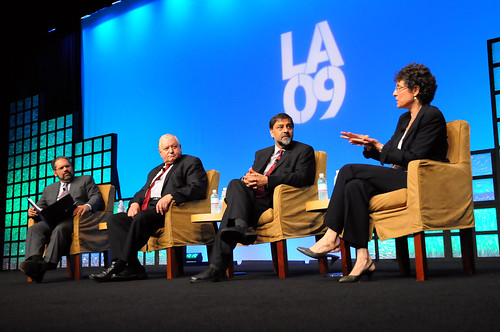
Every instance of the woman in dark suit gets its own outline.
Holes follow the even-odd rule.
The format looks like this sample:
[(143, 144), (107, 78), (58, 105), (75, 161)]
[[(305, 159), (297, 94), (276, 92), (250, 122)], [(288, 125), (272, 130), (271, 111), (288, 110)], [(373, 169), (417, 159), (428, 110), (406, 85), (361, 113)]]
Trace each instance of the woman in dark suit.
[(356, 282), (364, 274), (371, 276), (376, 269), (367, 249), (369, 234), (369, 199), (375, 195), (407, 187), (407, 175), (406, 170), (409, 162), (418, 159), (430, 159), (438, 161), (446, 161), (447, 146), (447, 133), (445, 120), (438, 108), (430, 105), (437, 88), (435, 77), (425, 65), (412, 63), (397, 73), (394, 79), (396, 86), (393, 93), (398, 108), (409, 109), (399, 119), (396, 129), (391, 139), (384, 145), (377, 140), (366, 135), (361, 135), (348, 132), (341, 132), (341, 137), (348, 140), (350, 144), (364, 146), (363, 156), (378, 160), (383, 164), (392, 164), (391, 168), (387, 167), (361, 164), (349, 164), (342, 167), (338, 174), (336, 184), (326, 213), (324, 222), (328, 229), (324, 236), (310, 248), (299, 247), (298, 250), (313, 258), (325, 257), (329, 252), (338, 252), (340, 248), (339, 234), (343, 233), (343, 238), (356, 248), (356, 263), (349, 275), (341, 278), (339, 282)]

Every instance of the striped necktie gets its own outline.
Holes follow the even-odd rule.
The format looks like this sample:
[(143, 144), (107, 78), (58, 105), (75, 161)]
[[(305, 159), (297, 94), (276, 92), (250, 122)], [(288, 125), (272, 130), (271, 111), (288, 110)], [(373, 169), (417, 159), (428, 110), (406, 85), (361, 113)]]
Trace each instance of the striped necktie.
[[(266, 173), (265, 175), (267, 176), (271, 174), (272, 173), (281, 157), (284, 150), (282, 149), (279, 150), (279, 154), (278, 156), (271, 167), (270, 168)], [(266, 193), (264, 186), (259, 186), (261, 187), (257, 187), (256, 192), (256, 197), (258, 198), (263, 197), (267, 194)]]

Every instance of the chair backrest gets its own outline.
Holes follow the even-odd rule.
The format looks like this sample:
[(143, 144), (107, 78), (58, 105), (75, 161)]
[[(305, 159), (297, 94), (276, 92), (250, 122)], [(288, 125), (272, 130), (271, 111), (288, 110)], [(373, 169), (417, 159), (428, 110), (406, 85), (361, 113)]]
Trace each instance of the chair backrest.
[(319, 178), (319, 173), (324, 173), (326, 178), (327, 155), (326, 152), (322, 151), (315, 151), (316, 169), (315, 181), (313, 182), (316, 184)]
[(206, 171), (208, 183), (207, 188), (206, 198), (210, 203), (210, 197), (212, 193), (212, 190), (217, 190), (218, 193), (218, 186), (219, 182), (220, 174), (218, 171), (214, 170), (209, 170), (207, 171)]
[(471, 161), (470, 152), (470, 129), (469, 125), (466, 121), (462, 120), (455, 120), (447, 123), (448, 146), (448, 150), (447, 157), (452, 164), (461, 163), (469, 163), (469, 165)]
[(103, 210), (104, 211), (113, 213), (114, 208), (115, 194), (115, 188), (113, 185), (109, 184), (99, 184), (98, 187), (99, 189), (105, 204)]

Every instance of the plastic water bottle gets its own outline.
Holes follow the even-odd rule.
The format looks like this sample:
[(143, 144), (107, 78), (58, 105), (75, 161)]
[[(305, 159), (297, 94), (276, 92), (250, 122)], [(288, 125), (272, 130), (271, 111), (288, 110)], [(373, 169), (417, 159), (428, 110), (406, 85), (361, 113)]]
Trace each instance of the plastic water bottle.
[(324, 173), (320, 173), (317, 185), (318, 185), (318, 199), (320, 200), (324, 200), (328, 199), (327, 183)]
[(223, 188), (219, 201), (219, 211), (217, 212), (222, 213), (223, 211), (223, 206), (226, 194), (227, 188)]
[(211, 214), (218, 213), (219, 207), (219, 199), (217, 194), (217, 190), (213, 189), (215, 190), (212, 190), (212, 194), (210, 198), (211, 206)]
[(117, 208), (117, 212), (120, 213), (125, 212), (125, 206), (123, 200), (120, 200)]

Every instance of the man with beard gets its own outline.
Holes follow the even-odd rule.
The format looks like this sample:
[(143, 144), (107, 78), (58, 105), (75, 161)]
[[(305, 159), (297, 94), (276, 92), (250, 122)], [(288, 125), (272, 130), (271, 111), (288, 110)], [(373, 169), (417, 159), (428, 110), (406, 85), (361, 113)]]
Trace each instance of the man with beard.
[[(51, 205), (69, 193), (77, 205), (73, 213), (62, 220), (55, 228), (51, 229), (47, 223), (39, 221), (39, 217), (35, 209), (31, 206), (28, 210), (28, 216), (38, 221), (33, 226), (28, 228), (26, 239), (26, 245), (25, 254), (26, 260), (20, 263), (19, 268), (29, 277), (37, 282), (41, 282), (46, 271), (55, 269), (62, 255), (68, 254), (72, 238), (73, 226), (73, 216), (77, 215), (82, 215), (96, 211), (105, 205), (98, 187), (91, 176), (87, 175), (75, 177), (73, 167), (69, 158), (64, 156), (55, 158), (51, 163), (54, 174), (60, 181), (54, 183), (44, 188), (41, 199), (37, 203), (38, 207), (45, 208)], [(45, 256), (42, 258), (46, 244)]]
[(257, 236), (254, 232), (249, 231), (248, 227), (256, 224), (261, 214), (273, 205), (273, 194), (275, 187), (281, 184), (285, 184), (297, 187), (312, 185), (314, 181), (316, 164), (314, 151), (311, 146), (292, 140), (294, 127), (292, 118), (283, 112), (274, 116), (269, 122), (270, 134), (274, 141), (274, 145), (256, 152), (254, 164), (241, 179), (235, 179), (230, 182), (227, 189), (226, 202), (227, 206), (223, 216), (220, 228), (214, 243), (210, 258), (210, 264), (208, 268), (196, 275), (191, 277), (190, 282), (194, 283), (204, 281), (218, 281), (226, 279), (225, 271), (231, 262), (232, 253), (237, 243), (247, 245), (253, 243)]

